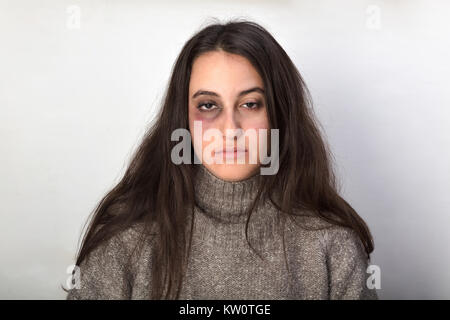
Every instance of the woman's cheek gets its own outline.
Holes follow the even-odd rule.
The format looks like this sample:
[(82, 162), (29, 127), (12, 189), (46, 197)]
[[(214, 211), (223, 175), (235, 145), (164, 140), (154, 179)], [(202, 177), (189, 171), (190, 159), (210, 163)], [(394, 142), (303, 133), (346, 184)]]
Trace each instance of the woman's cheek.
[[(265, 119), (256, 119), (247, 122), (244, 130), (256, 130), (256, 142), (253, 140), (247, 142), (249, 143), (248, 147), (252, 150), (249, 155), (249, 163), (256, 163), (261, 164), (261, 158), (260, 156), (264, 157), (267, 153), (269, 148), (270, 132), (268, 121)], [(265, 139), (262, 137), (264, 135)]]
[[(198, 112), (193, 115), (192, 120), (191, 133), (193, 140), (194, 149), (198, 157), (200, 152), (202, 155), (202, 159), (205, 160), (211, 158), (212, 154), (205, 154), (204, 151), (206, 147), (215, 142), (216, 144), (218, 143), (214, 137), (209, 137), (204, 133), (211, 129), (216, 129), (214, 118), (210, 115), (205, 115), (202, 113)], [(213, 144), (210, 148), (215, 146)]]
[(241, 123), (244, 128), (263, 129), (267, 129), (269, 126), (269, 122), (266, 113), (262, 113), (264, 114), (257, 115), (247, 119), (245, 119), (245, 123)]

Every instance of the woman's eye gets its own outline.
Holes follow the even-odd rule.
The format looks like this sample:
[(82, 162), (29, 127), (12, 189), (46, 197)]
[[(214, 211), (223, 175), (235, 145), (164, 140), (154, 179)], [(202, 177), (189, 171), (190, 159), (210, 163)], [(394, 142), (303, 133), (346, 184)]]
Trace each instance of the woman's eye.
[(208, 111), (216, 108), (212, 107), (216, 105), (212, 103), (201, 103), (203, 104), (199, 104), (197, 108), (203, 111)]
[(248, 106), (246, 107), (244, 108), (251, 109), (255, 109), (259, 107), (259, 103), (255, 102), (250, 102), (246, 103), (242, 106)]
[[(218, 108), (216, 104), (212, 102), (206, 102), (198, 104), (197, 108), (201, 111), (208, 111), (213, 110)], [(259, 102), (248, 102), (242, 105), (245, 109), (250, 109), (250, 110), (259, 108), (260, 104)]]

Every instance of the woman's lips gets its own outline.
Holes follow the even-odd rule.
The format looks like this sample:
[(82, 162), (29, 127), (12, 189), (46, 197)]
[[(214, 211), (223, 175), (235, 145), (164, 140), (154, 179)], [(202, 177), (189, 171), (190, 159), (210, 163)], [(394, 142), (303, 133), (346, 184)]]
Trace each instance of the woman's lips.
[(233, 149), (229, 149), (219, 150), (215, 151), (215, 155), (219, 155), (220, 156), (221, 154), (227, 158), (233, 158), (238, 156), (242, 156), (246, 154), (248, 150), (244, 149), (239, 149), (235, 148)]

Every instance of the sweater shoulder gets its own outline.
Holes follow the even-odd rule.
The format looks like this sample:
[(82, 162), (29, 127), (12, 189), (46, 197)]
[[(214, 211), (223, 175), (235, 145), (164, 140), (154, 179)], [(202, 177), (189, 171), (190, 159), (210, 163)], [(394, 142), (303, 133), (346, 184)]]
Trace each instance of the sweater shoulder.
[[(107, 240), (101, 243), (87, 254), (78, 267), (78, 272), (75, 277), (73, 284), (76, 285), (69, 292), (66, 299), (70, 300), (89, 299), (129, 299), (136, 271), (135, 268), (137, 259), (149, 248), (148, 242), (139, 240), (146, 240), (147, 233), (144, 223), (136, 223), (131, 226), (115, 234)], [(138, 246), (139, 242), (143, 244), (143, 247)]]
[(134, 272), (134, 267), (142, 255), (143, 254), (148, 254), (151, 249), (151, 245), (156, 234), (156, 229), (154, 224), (148, 226), (142, 222), (138, 222), (125, 229), (120, 232), (116, 235), (117, 242), (123, 249), (123, 251), (130, 260), (130, 270)]
[(362, 241), (355, 230), (349, 227), (341, 226), (337, 225), (333, 225), (323, 231), (323, 235), (324, 241), (326, 248), (328, 254), (332, 254), (338, 252), (345, 253), (350, 256), (359, 257), (363, 260), (365, 259), (365, 249)]
[(294, 210), (294, 215), (289, 215), (288, 222), (289, 220), (289, 225), (296, 229), (296, 230), (301, 229), (305, 231), (309, 231), (313, 234), (319, 234), (323, 233), (323, 230), (330, 229), (335, 229), (337, 225), (328, 221), (314, 213), (309, 211), (304, 211)]
[(143, 240), (147, 236), (148, 239), (149, 233), (146, 229), (146, 225), (142, 222), (135, 222), (135, 223), (116, 233), (109, 239), (98, 246), (91, 252), (102, 253), (103, 255), (114, 256), (120, 254), (125, 254), (130, 253), (135, 247), (138, 244), (139, 240)]
[(287, 229), (291, 231), (294, 235), (301, 235), (302, 239), (306, 239), (317, 244), (322, 249), (323, 253), (327, 255), (334, 251), (342, 249), (359, 254), (364, 251), (362, 242), (356, 232), (352, 228), (336, 224), (328, 221), (321, 217), (310, 212), (297, 212), (297, 214), (290, 217), (287, 221)]

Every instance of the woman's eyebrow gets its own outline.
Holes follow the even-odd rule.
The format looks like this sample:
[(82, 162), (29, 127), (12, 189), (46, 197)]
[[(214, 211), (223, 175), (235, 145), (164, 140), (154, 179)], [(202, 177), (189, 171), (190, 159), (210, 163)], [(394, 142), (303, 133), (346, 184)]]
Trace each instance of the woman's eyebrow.
[[(193, 94), (192, 99), (196, 98), (198, 96), (203, 95), (207, 95), (212, 96), (219, 97), (221, 96), (217, 93), (212, 91), (202, 90), (203, 89), (199, 90), (195, 93)], [(263, 94), (264, 94), (264, 90), (262, 88), (258, 87), (254, 87), (249, 89), (241, 91), (238, 95), (238, 97), (240, 97), (249, 93), (254, 92), (259, 92)]]

